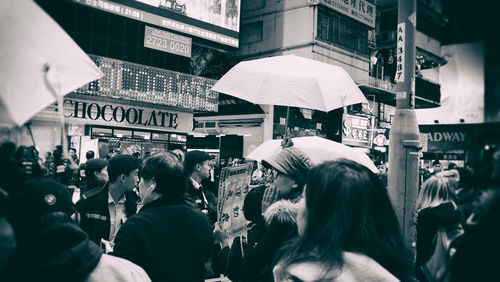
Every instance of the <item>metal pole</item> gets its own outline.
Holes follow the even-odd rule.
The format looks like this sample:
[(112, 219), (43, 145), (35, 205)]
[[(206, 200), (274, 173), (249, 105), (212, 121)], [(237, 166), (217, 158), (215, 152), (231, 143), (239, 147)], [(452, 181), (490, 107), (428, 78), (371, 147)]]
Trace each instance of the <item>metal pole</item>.
[(404, 0), (398, 2), (397, 50), (397, 67), (396, 71), (397, 93), (396, 110), (390, 132), (388, 186), (389, 194), (403, 232), (405, 241), (413, 254), (415, 253), (414, 244), (416, 237), (416, 218), (415, 209), (417, 196), (419, 152), (420, 146), (418, 125), (414, 108), (415, 104), (415, 62), (416, 0)]

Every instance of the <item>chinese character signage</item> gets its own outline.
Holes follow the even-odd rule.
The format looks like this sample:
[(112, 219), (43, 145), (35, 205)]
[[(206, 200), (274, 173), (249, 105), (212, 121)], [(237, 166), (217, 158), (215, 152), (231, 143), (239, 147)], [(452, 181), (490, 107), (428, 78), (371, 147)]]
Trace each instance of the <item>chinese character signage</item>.
[(186, 0), (184, 1), (172, 0), (74, 0), (72, 1), (94, 8), (154, 25), (166, 28), (219, 43), (234, 47), (238, 47), (239, 42), (238, 38), (239, 30), (241, 0), (220, 0), (216, 1), (196, 0)]
[(342, 143), (347, 145), (365, 147), (371, 147), (373, 138), (373, 131), (371, 130), (371, 126), (370, 119), (366, 117), (357, 116), (353, 115), (349, 115), (343, 114), (342, 133)]
[(191, 57), (191, 47), (192, 39), (187, 37), (154, 28), (147, 26), (145, 26), (144, 46), (150, 48), (166, 52), (183, 56), (187, 57)]
[(397, 57), (396, 74), (395, 81), (398, 82), (404, 82), (405, 77), (404, 79), (405, 73), (404, 74), (405, 56), (405, 23), (403, 22), (398, 24), (397, 29), (397, 49), (396, 53)]
[(250, 183), (253, 166), (253, 163), (247, 163), (242, 165), (231, 167), (224, 167), (221, 171), (219, 186), (217, 210), (217, 215), (219, 227), (223, 230), (227, 231), (230, 237), (238, 236), (245, 234), (247, 222), (243, 215), (243, 205), (244, 199), (250, 188)]
[(375, 5), (363, 0), (321, 0), (321, 4), (323, 4), (333, 9), (362, 23), (371, 27), (371, 28), (375, 28), (376, 18), (376, 9)]
[(141, 65), (108, 58), (92, 55), (88, 55), (106, 76), (78, 89), (74, 92), (86, 94), (148, 103), (181, 108), (191, 110), (207, 111), (216, 112), (218, 108), (218, 93), (210, 90), (216, 81), (212, 79)]

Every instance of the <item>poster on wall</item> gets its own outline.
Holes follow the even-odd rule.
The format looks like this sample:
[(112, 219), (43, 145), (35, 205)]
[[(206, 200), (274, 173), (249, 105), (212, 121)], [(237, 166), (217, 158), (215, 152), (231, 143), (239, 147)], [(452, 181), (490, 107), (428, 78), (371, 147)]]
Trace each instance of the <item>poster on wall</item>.
[(86, 152), (91, 151), (95, 152), (95, 158), (99, 158), (100, 156), (99, 157), (98, 139), (92, 139), (91, 140), (89, 136), (83, 136), (80, 145), (81, 145), (80, 154), (80, 163), (84, 163), (87, 161), (86, 156)]
[(245, 197), (249, 191), (252, 171), (253, 169), (253, 163), (246, 163), (246, 164), (230, 167), (224, 167), (221, 171), (219, 183), (219, 187), (217, 209), (217, 218), (220, 229), (228, 232), (229, 237), (233, 237), (243, 235), (246, 233), (246, 226), (247, 222), (243, 215), (243, 202)]

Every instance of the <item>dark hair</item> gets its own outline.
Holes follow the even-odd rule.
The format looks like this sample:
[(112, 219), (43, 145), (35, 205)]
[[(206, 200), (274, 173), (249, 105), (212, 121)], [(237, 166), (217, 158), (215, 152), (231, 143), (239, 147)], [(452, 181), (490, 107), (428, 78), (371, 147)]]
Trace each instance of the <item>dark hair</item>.
[(86, 152), (86, 159), (89, 160), (94, 158), (95, 156), (95, 155), (94, 151), (90, 150)]
[(74, 151), (76, 153), (77, 152), (76, 148), (69, 148), (70, 151)]
[(108, 174), (110, 183), (114, 183), (121, 174), (129, 175), (132, 171), (140, 167), (140, 161), (137, 159), (129, 155), (116, 155), (109, 160), (108, 165)]
[(168, 194), (177, 197), (182, 197), (184, 193), (186, 184), (186, 179), (183, 171), (183, 167), (176, 155), (169, 152), (162, 152), (149, 157), (144, 162), (144, 164), (140, 172), (140, 177), (146, 180), (154, 179), (156, 183), (156, 191), (163, 195)]
[(243, 205), (243, 214), (246, 220), (254, 222), (260, 218), (262, 214), (262, 201), (263, 197), (266, 187), (264, 184), (259, 186), (251, 189), (245, 197)]
[(340, 268), (344, 265), (342, 252), (346, 251), (360, 253), (372, 258), (400, 280), (407, 280), (411, 278), (412, 268), (409, 254), (406, 250), (398, 222), (386, 189), (377, 176), (367, 168), (350, 160), (340, 159), (339, 160), (326, 162), (311, 169), (308, 174), (305, 193), (306, 217), (305, 229), (302, 235), (289, 246), (288, 252), (282, 259), (285, 266), (304, 261), (314, 261), (323, 263), (324, 274), (328, 273), (332, 268)]

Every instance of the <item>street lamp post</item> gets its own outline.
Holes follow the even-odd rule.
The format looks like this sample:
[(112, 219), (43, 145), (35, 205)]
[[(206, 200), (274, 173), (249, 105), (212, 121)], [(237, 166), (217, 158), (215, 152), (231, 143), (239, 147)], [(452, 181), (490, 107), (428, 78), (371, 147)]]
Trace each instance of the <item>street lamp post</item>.
[[(415, 109), (415, 62), (416, 0), (404, 0), (398, 2), (397, 50), (396, 88), (397, 92), (396, 110), (390, 132), (388, 186), (390, 197), (394, 207), (401, 227), (404, 234), (404, 239), (408, 246), (413, 246), (416, 238), (416, 224), (415, 209), (417, 196), (419, 151), (420, 147), (419, 132)], [(413, 254), (415, 248), (410, 248)]]

